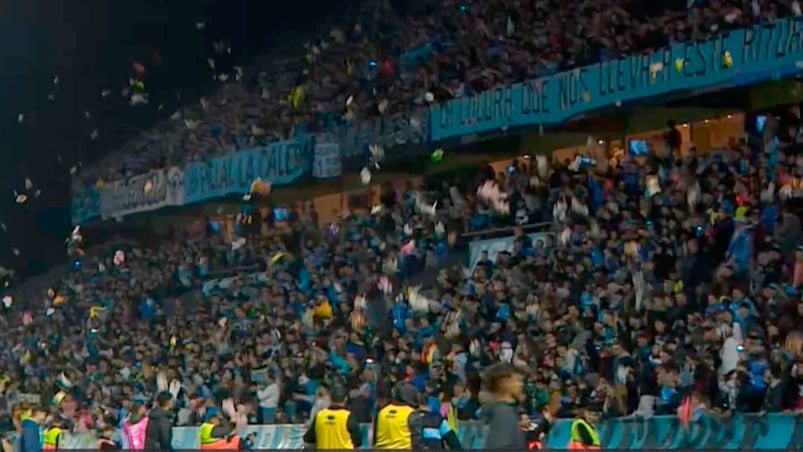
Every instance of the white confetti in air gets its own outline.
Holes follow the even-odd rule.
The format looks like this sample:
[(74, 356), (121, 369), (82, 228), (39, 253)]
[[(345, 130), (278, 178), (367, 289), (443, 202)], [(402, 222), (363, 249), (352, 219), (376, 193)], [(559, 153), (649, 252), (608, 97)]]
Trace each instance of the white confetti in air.
[(85, 111), (84, 115), (87, 119), (91, 117), (91, 115), (89, 111)]
[(38, 198), (41, 194), (41, 190), (36, 190), (34, 194), (34, 196)]
[(78, 169), (77, 166), (72, 166), (70, 169), (71, 176), (76, 174)]
[(19, 256), (20, 253), (18, 249), (16, 248), (12, 248), (12, 251), (15, 256)]
[(111, 90), (102, 90), (101, 93), (101, 97), (104, 98), (108, 97), (111, 93)]
[(26, 190), (29, 190), (33, 188), (33, 183), (31, 179), (30, 178), (26, 178), (24, 183)]
[(227, 81), (229, 77), (228, 74), (222, 73), (217, 76), (218, 80), (222, 82), (226, 82)]
[(160, 105), (159, 104), (157, 108), (159, 112), (164, 110), (164, 106), (165, 105), (161, 104)]
[(203, 109), (203, 110), (207, 110), (209, 106), (209, 102), (204, 98), (202, 97), (200, 100), (201, 105)]
[(212, 58), (208, 58), (207, 61), (208, 64), (211, 69), (215, 69), (215, 62)]
[(376, 167), (379, 168), (379, 164), (383, 159), (385, 155), (385, 150), (381, 145), (375, 144), (371, 144), (373, 145), (369, 145), (369, 150), (371, 154), (372, 159)]
[(90, 137), (92, 140), (96, 140), (99, 136), (99, 133), (97, 129), (95, 129), (90, 135)]
[(196, 28), (197, 30), (201, 30), (205, 28), (205, 22), (196, 22)]
[(7, 309), (11, 307), (13, 303), (13, 298), (9, 295), (7, 295), (2, 298), (3, 305), (7, 308)]
[(24, 119), (24, 114), (20, 113), (17, 118), (18, 119), (18, 123), (23, 123)]
[(5, 223), (4, 222), (0, 222), (0, 229), (4, 230), (2, 231), (7, 231), (7, 227)]
[(362, 185), (366, 185), (370, 183), (372, 178), (372, 175), (370, 171), (367, 167), (365, 167), (361, 170), (360, 174)]
[(232, 242), (231, 246), (233, 251), (235, 251), (243, 247), (246, 243), (246, 238), (242, 237)]
[(194, 121), (189, 119), (185, 119), (184, 121), (185, 125), (189, 130), (193, 130), (197, 129), (198, 125), (200, 125), (201, 121), (200, 120)]
[(352, 95), (350, 95), (347, 99), (345, 103), (346, 107), (350, 106), (353, 102), (354, 100), (354, 96)]
[(59, 77), (58, 76), (54, 76), (53, 80), (53, 84), (56, 85), (58, 85), (59, 81)]
[(241, 79), (242, 75), (242, 68), (238, 66), (234, 66), (233, 68), (235, 72), (236, 76), (235, 78), (238, 82)]
[(26, 202), (28, 198), (27, 199), (27, 195), (15, 192), (15, 199), (17, 204), (22, 204)]
[(52, 93), (48, 95), (48, 99), (51, 101), (55, 100), (54, 99), (54, 93), (53, 95)]
[(130, 100), (130, 104), (133, 106), (144, 105), (148, 104), (148, 102), (147, 95), (142, 93), (134, 93), (133, 95), (132, 93)]
[(180, 111), (177, 111), (171, 115), (171, 119), (176, 120), (181, 119), (182, 115)]
[(149, 193), (152, 190), (153, 186), (152, 182), (147, 180), (144, 186), (144, 191), (145, 193)]

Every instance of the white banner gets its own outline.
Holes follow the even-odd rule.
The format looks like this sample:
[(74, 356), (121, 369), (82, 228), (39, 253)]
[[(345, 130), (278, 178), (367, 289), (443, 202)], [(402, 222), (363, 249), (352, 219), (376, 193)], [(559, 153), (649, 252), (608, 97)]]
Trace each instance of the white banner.
[(116, 218), (131, 214), (150, 211), (169, 206), (180, 206), (184, 204), (184, 175), (182, 169), (175, 167), (167, 169), (153, 171), (124, 180), (105, 184), (101, 192), (101, 214), (103, 219)]
[(313, 177), (320, 179), (341, 177), (342, 173), (342, 168), (340, 147), (339, 143), (333, 142), (327, 142), (322, 138), (316, 141), (312, 167), (312, 173)]
[[(480, 258), (482, 252), (487, 252), (489, 261), (495, 261), (497, 255), (501, 252), (508, 252), (512, 253), (515, 240), (514, 236), (493, 239), (479, 240), (471, 242), (469, 246), (469, 267), (472, 271), (476, 266)], [(544, 233), (533, 233), (527, 234), (536, 250), (550, 247), (554, 244), (555, 238), (554, 233), (548, 232)]]
[(210, 280), (203, 283), (202, 287), (202, 291), (204, 294), (208, 294), (213, 291), (218, 290), (225, 290), (236, 280), (242, 280), (246, 285), (250, 284), (267, 282), (268, 278), (264, 272), (254, 272), (244, 275)]

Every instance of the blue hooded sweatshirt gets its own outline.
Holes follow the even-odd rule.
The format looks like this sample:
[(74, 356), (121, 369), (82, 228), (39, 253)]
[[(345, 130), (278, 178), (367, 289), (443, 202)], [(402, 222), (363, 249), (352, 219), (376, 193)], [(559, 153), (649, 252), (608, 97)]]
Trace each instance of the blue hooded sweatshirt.
[(43, 446), (42, 433), (40, 424), (31, 419), (24, 419), (21, 423), (21, 434), (19, 444), (19, 452), (41, 452)]

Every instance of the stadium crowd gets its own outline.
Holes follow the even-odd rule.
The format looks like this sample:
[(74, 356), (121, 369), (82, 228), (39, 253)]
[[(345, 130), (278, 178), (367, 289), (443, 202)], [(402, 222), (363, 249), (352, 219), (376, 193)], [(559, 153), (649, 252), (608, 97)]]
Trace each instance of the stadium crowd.
[[(686, 395), (694, 402), (694, 413), (801, 411), (803, 369), (783, 347), (785, 339), (802, 321), (803, 252), (799, 217), (790, 201), (799, 185), (800, 120), (794, 112), (766, 125), (766, 137), (734, 143), (732, 149), (707, 156), (680, 155), (675, 129), (668, 130), (664, 149), (649, 159), (627, 157), (586, 168), (565, 161), (544, 174), (542, 162), (520, 160), (505, 174), (483, 168), (468, 185), (436, 186), (420, 195), (385, 193), (381, 208), (351, 213), (337, 224), (317, 225), (312, 216), (300, 217), (286, 230), (243, 221), (234, 245), (212, 227), (198, 238), (180, 234), (156, 249), (124, 248), (98, 258), (80, 257), (76, 266), (37, 298), (3, 306), (2, 391), (7, 402), (20, 402), (20, 393), (36, 395), (76, 431), (116, 427), (127, 414), (149, 405), (159, 391), (173, 392), (178, 425), (191, 425), (222, 411), (240, 424), (302, 422), (329, 403), (327, 388), (339, 383), (349, 388), (351, 413), (361, 422), (369, 422), (395, 381), (410, 381), (437, 411), (449, 406), (453, 417), (464, 420), (481, 416), (481, 370), (496, 362), (509, 362), (521, 369), (525, 384), (520, 396), (522, 412), (534, 414), (548, 407), (555, 417), (570, 417), (585, 407), (598, 407), (606, 416), (674, 414)], [(514, 213), (519, 207), (554, 224), (555, 240), (537, 245), (515, 225), (513, 250), (493, 256), (481, 255), (474, 269), (437, 266), (460, 243), (452, 232), (468, 230), (482, 216), (496, 216), (476, 188), (494, 179), (509, 195)], [(431, 286), (412, 291), (403, 283), (423, 268), (438, 274)], [(422, 197), (442, 205), (433, 216)], [(13, 429), (10, 411), (3, 413), (4, 430)], [(222, 270), (231, 270), (231, 278), (209, 279)]]
[[(482, 369), (499, 361), (513, 363), (524, 376), (520, 410), (533, 416), (545, 408), (556, 417), (571, 417), (590, 406), (607, 416), (675, 414), (684, 400), (691, 400), (693, 418), (712, 413), (803, 411), (803, 362), (783, 345), (803, 319), (803, 236), (794, 198), (800, 194), (801, 117), (795, 109), (767, 122), (762, 136), (733, 142), (730, 150), (700, 156), (682, 144), (673, 125), (653, 157), (624, 157), (590, 165), (587, 160), (544, 165), (542, 159), (521, 159), (501, 174), (485, 167), (463, 180), (396, 193), (388, 189), (377, 208), (348, 212), (336, 223), (321, 225), (310, 212), (300, 213), (283, 228), (245, 206), (235, 237), (226, 237), (212, 225), (197, 236), (181, 231), (157, 247), (125, 246), (96, 257), (76, 254), (74, 267), (31, 299), (3, 299), (0, 359), (0, 431), (15, 431), (11, 405), (38, 403), (74, 431), (106, 431), (151, 405), (158, 393), (172, 393), (177, 425), (195, 425), (213, 413), (224, 413), (244, 430), (249, 423), (300, 423), (331, 403), (327, 388), (340, 383), (350, 391), (349, 406), (358, 422), (369, 422), (395, 382), (409, 380), (433, 408), (464, 421), (482, 416)], [(439, 100), (532, 75), (660, 45), (793, 12), (794, 8), (767, 1), (745, 2), (699, 1), (689, 10), (632, 17), (618, 1), (558, 5), (546, 2), (481, 2), (446, 3), (444, 8), (392, 12), (384, 3), (384, 23), (362, 23), (311, 47), (298, 106), (263, 80), (257, 91), (228, 82), (205, 110), (182, 114), (202, 124), (158, 132), (150, 159), (173, 162), (238, 148), (236, 140), (276, 139), (325, 114), (342, 115), (346, 97), (359, 91), (347, 115), (396, 114), (433, 92)], [(481, 259), (467, 268), (449, 266), (447, 257), (465, 247), (461, 234), (502, 224), (514, 225), (514, 249)], [(398, 72), (401, 51), (430, 44), (425, 65)], [(535, 243), (519, 226), (540, 221), (550, 221), (553, 240)], [(579, 30), (566, 28), (564, 18), (573, 16), (595, 40), (574, 41)], [(435, 276), (421, 289), (405, 285), (423, 272)], [(545, 9), (559, 16), (547, 23), (535, 20)], [(494, 191), (507, 193), (508, 207), (501, 210)], [(254, 103), (255, 115), (226, 95)], [(397, 106), (379, 107), (383, 98), (401, 99)], [(468, 48), (492, 48), (491, 55), (477, 55)], [(332, 70), (353, 56), (344, 70)], [(269, 116), (282, 124), (260, 122)]]
[(338, 24), (325, 36), (311, 37), (295, 55), (288, 55), (271, 67), (238, 68), (226, 61), (226, 47), (220, 43), (210, 58), (210, 69), (223, 83), (219, 90), (196, 105), (175, 112), (168, 121), (144, 134), (80, 174), (85, 184), (116, 180), (153, 169), (183, 164), (303, 134), (328, 130), (327, 126), (347, 120), (366, 120), (378, 117), (408, 119), (415, 130), (427, 119), (424, 107), (431, 103), (469, 95), (498, 86), (638, 52), (644, 52), (773, 19), (800, 14), (799, 3), (768, 0), (710, 1), (666, 1), (648, 6), (623, 0), (588, 1), (563, 3), (546, 0), (518, 1), (507, 0), (481, 1), (426, 0), (401, 2), (367, 2), (350, 17), (355, 22)]

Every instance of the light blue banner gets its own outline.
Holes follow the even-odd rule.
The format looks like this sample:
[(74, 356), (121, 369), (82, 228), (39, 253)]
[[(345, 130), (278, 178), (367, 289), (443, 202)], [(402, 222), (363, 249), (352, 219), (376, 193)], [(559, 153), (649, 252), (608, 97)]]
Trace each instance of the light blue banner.
[(79, 225), (87, 222), (100, 216), (101, 212), (101, 195), (99, 190), (94, 186), (90, 186), (80, 190), (73, 190), (73, 196), (71, 208), (71, 216), (73, 225)]
[[(469, 245), (469, 269), (473, 270), (476, 266), (483, 252), (487, 252), (489, 261), (494, 262), (497, 256), (500, 252), (513, 252), (514, 241), (514, 236), (472, 241)], [(534, 248), (538, 249), (553, 246), (555, 237), (554, 233), (548, 232), (546, 233), (530, 233), (528, 236), (532, 242)]]
[[(737, 415), (727, 418), (707, 416), (684, 427), (675, 416), (659, 416), (647, 418), (632, 417), (612, 419), (600, 422), (596, 427), (603, 450), (660, 450), (671, 449), (726, 450), (803, 450), (803, 420), (800, 415), (791, 414)], [(239, 433), (243, 436), (249, 433), (255, 433), (254, 449), (303, 449), (304, 425), (251, 425)], [(486, 425), (478, 422), (466, 422), (459, 425), (458, 434), (464, 450), (477, 450), (483, 448), (487, 431)], [(555, 422), (545, 442), (548, 449), (567, 449), (571, 420), (562, 419)], [(198, 449), (198, 427), (173, 427), (173, 448), (177, 450)], [(64, 449), (91, 449), (95, 447), (96, 438), (91, 434), (69, 434), (65, 439)], [(362, 425), (363, 439), (363, 448), (371, 448), (371, 429), (369, 425)]]
[[(796, 63), (803, 57), (803, 18), (797, 17), (735, 31), (705, 40), (674, 45), (657, 51), (604, 62), (513, 85), (486, 91), (470, 97), (451, 100), (442, 105), (433, 105), (430, 111), (430, 137), (432, 141), (519, 126), (560, 123), (585, 112), (634, 100), (660, 96), (672, 92), (750, 83), (799, 73)], [(656, 62), (663, 66), (654, 72)]]
[(276, 185), (285, 185), (293, 183), (309, 170), (311, 161), (313, 140), (311, 137), (280, 142), (257, 148), (239, 151), (232, 154), (202, 162), (193, 162), (184, 169), (185, 204), (193, 203), (235, 194), (245, 194), (249, 192), (253, 181), (258, 178)]
[(357, 120), (353, 121), (337, 120), (330, 121), (325, 133), (340, 144), (342, 156), (346, 158), (357, 157), (367, 155), (369, 145), (376, 144), (381, 145), (388, 151), (393, 147), (408, 144), (417, 144), (429, 142), (429, 114), (426, 108), (417, 108), (400, 117), (394, 117), (376, 116), (369, 120)]

